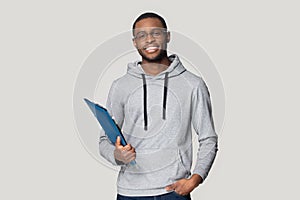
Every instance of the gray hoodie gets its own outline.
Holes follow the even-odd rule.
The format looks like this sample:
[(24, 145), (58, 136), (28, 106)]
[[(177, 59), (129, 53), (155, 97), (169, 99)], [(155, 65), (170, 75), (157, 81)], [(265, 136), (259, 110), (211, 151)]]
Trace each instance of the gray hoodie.
[(110, 143), (103, 131), (100, 134), (99, 146), (101, 155), (112, 164), (121, 166), (118, 177), (117, 184), (119, 194), (127, 196), (146, 196), (163, 194), (168, 192), (163, 188), (183, 178), (188, 178), (191, 174), (192, 156), (192, 125), (197, 135), (199, 145), (195, 167), (193, 173), (198, 174), (204, 179), (206, 178), (216, 155), (217, 149), (217, 136), (214, 129), (209, 93), (204, 81), (199, 77), (186, 70), (176, 55), (169, 56), (171, 63), (166, 70), (155, 76), (147, 75), (142, 68), (139, 61), (128, 64), (127, 74), (114, 81), (109, 92), (107, 103), (107, 109), (121, 129), (126, 140), (130, 144), (136, 149), (136, 165), (120, 163), (114, 159), (114, 144)]

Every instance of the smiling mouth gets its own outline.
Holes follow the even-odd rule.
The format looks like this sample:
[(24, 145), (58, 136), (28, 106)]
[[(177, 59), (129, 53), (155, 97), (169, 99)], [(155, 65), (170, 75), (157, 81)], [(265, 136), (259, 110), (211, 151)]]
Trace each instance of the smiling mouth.
[(144, 48), (144, 49), (147, 53), (151, 53), (156, 52), (159, 48), (155, 46), (152, 46), (148, 47)]

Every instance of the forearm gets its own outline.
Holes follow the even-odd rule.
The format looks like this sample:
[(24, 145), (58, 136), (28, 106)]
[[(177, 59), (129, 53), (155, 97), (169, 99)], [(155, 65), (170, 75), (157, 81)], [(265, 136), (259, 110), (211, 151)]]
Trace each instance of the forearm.
[(204, 181), (208, 174), (210, 170), (216, 156), (217, 150), (218, 150), (217, 145), (217, 138), (216, 136), (214, 137), (210, 137), (205, 139), (201, 141), (200, 142), (198, 150), (196, 164), (193, 173), (196, 174), (201, 175), (199, 176), (203, 179), (201, 180)]
[(116, 162), (114, 155), (114, 149), (115, 149), (114, 145), (112, 145), (107, 137), (103, 136), (101, 136), (99, 142), (99, 151), (100, 155), (104, 158), (109, 162), (114, 165), (122, 165), (122, 163), (120, 162)]

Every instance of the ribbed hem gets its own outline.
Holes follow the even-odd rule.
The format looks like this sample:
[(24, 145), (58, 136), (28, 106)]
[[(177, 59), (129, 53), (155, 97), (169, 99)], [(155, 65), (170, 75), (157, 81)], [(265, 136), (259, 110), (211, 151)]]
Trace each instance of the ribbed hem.
[(144, 190), (138, 189), (126, 189), (119, 187), (117, 189), (117, 193), (124, 196), (155, 196), (170, 193), (170, 191), (166, 191), (165, 188), (151, 189)]

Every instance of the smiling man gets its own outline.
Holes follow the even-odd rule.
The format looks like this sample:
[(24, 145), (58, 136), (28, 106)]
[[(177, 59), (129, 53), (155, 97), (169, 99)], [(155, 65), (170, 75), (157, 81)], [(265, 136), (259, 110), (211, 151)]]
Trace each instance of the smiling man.
[[(107, 109), (121, 128), (128, 145), (122, 146), (118, 137), (116, 144), (111, 144), (105, 134), (101, 131), (99, 145), (101, 155), (114, 165), (121, 166), (117, 182), (118, 190), (117, 200), (129, 200), (133, 199), (140, 200), (154, 200), (191, 199), (190, 194), (195, 188), (205, 180), (215, 158), (217, 150), (217, 135), (214, 129), (211, 104), (208, 90), (204, 81), (199, 77), (186, 70), (177, 55), (167, 55), (167, 45), (170, 41), (171, 36), (164, 19), (155, 13), (144, 13), (137, 18), (133, 25), (133, 43), (143, 60), (128, 64), (127, 73), (113, 82), (107, 99)], [(195, 166), (191, 174), (192, 158), (192, 126), (198, 137), (199, 146)], [(131, 164), (131, 160), (136, 160), (136, 165)]]

